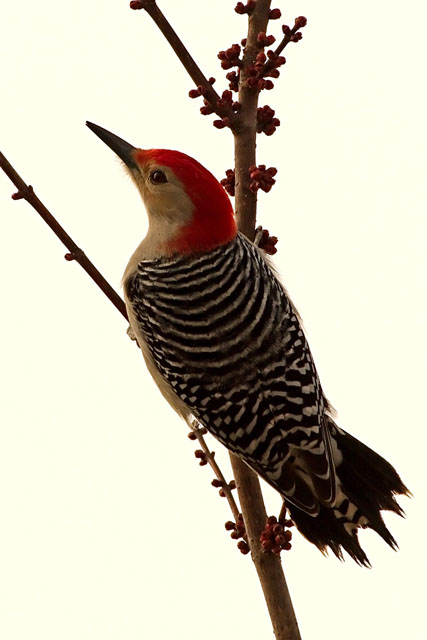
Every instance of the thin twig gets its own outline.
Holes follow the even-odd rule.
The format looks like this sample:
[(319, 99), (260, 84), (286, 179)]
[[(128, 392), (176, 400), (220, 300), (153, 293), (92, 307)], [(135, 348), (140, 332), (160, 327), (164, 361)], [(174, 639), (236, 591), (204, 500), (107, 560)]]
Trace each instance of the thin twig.
[(195, 85), (204, 87), (203, 97), (208, 101), (215, 113), (221, 117), (225, 116), (229, 118), (231, 128), (237, 127), (239, 119), (230, 109), (219, 106), (218, 102), (221, 98), (194, 60), (181, 40), (157, 5), (155, 0), (142, 0), (140, 8), (143, 8), (153, 20), (168, 42), (195, 84)]
[(65, 246), (69, 249), (70, 253), (65, 257), (69, 260), (76, 260), (125, 318), (127, 319), (127, 314), (125, 304), (123, 300), (111, 286), (88, 258), (84, 252), (76, 244), (36, 195), (32, 187), (27, 185), (2, 153), (0, 151), (0, 167), (6, 174), (17, 188), (19, 193), (14, 194), (14, 199), (25, 199), (39, 214)]
[(221, 483), (221, 487), (228, 502), (234, 518), (237, 522), (240, 512), (228, 483), (227, 483), (223, 474), (215, 459), (214, 452), (211, 451), (204, 438), (202, 431), (199, 427), (197, 421), (192, 428), (194, 433), (198, 440), (202, 450), (205, 454), (208, 463), (214, 472), (217, 478)]
[(275, 64), (274, 63), (275, 59), (291, 41), (293, 36), (301, 29), (301, 26), (295, 24), (293, 28), (286, 33), (281, 41), (274, 51), (274, 58), (267, 60), (262, 70), (257, 74), (257, 78), (262, 78), (270, 71), (274, 68)]

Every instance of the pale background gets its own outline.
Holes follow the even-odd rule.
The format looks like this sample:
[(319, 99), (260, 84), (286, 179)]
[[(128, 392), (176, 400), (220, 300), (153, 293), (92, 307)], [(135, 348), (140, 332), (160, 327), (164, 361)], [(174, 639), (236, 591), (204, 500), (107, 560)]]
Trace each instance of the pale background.
[[(2, 328), (1, 332), (0, 531), (0, 637), (4, 640), (59, 639), (269, 638), (273, 635), (250, 557), (241, 556), (223, 528), (229, 510), (210, 485), (211, 470), (198, 467), (185, 426), (159, 396), (134, 345), (127, 339), (124, 320), (77, 265), (63, 260), (65, 250), (27, 203), (10, 201), (13, 188), (4, 175), (0, 176)], [(303, 41), (286, 49), (288, 62), (274, 92), (263, 92), (260, 103), (274, 107), (283, 124), (272, 138), (259, 137), (258, 160), (279, 168), (278, 183), (269, 196), (259, 197), (259, 221), (280, 238), (276, 264), (301, 313), (326, 393), (338, 410), (339, 423), (394, 463), (416, 498), (402, 501), (408, 519), (385, 518), (402, 549), (395, 554), (373, 532), (362, 532), (361, 540), (373, 564), (372, 571), (325, 557), (295, 532), (293, 550), (282, 557), (304, 640), (425, 638), (426, 449), (426, 321), (425, 54), (426, 4), (418, 2), (292, 0), (278, 3), (287, 23), (300, 14), (309, 17)], [(198, 114), (199, 102), (187, 99), (191, 81), (146, 13), (129, 11), (127, 1), (41, 1), (4, 3), (0, 16), (1, 78), (2, 86), (0, 148), (117, 289), (127, 259), (145, 232), (146, 219), (139, 197), (111, 151), (83, 125), (88, 118), (141, 147), (172, 147), (193, 155), (220, 178), (233, 165), (232, 136)], [(227, 88), (215, 54), (245, 36), (246, 20), (233, 12), (234, 0), (209, 2), (163, 0), (161, 6), (207, 74), (216, 76), (218, 89)], [(280, 500), (267, 490), (269, 513), (277, 512)], [(218, 458), (227, 466), (227, 455), (215, 444)], [(277, 36), (283, 19), (271, 24)]]

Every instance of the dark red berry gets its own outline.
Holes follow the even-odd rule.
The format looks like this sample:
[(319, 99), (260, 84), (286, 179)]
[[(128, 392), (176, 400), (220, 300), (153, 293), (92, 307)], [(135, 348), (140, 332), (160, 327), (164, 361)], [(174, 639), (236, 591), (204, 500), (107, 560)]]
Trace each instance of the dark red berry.
[(294, 28), (300, 29), (301, 28), (305, 27), (307, 24), (307, 18), (303, 16), (300, 16), (295, 19), (295, 23)]
[(239, 542), (237, 546), (241, 552), (241, 553), (245, 555), (249, 553), (250, 551), (249, 545), (244, 541), (243, 540)]
[(302, 35), (299, 31), (291, 36), (291, 41), (293, 42), (297, 42), (301, 40), (303, 36)]

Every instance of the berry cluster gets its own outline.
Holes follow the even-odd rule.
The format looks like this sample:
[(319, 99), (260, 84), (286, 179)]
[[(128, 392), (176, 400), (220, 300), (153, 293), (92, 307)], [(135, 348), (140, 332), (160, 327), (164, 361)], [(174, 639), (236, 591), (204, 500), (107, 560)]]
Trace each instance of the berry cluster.
[[(235, 113), (239, 111), (242, 105), (237, 101), (233, 101), (232, 90), (225, 90), (222, 94), (221, 98), (217, 100), (216, 105), (217, 109), (216, 113), (226, 112), (231, 113)], [(230, 119), (228, 116), (224, 116), (219, 120), (215, 120), (213, 123), (214, 126), (219, 129), (230, 126)]]
[(221, 61), (221, 67), (225, 70), (229, 69), (235, 66), (239, 67), (242, 65), (242, 61), (240, 58), (241, 46), (238, 44), (233, 44), (229, 49), (219, 51), (218, 57)]
[(301, 40), (303, 36), (299, 31), (299, 30), (307, 25), (307, 20), (304, 16), (300, 16), (295, 19), (294, 26), (292, 29), (287, 25), (282, 25), (282, 32), (284, 33), (286, 40), (285, 45), (289, 41), (293, 42), (297, 42)]
[(271, 80), (260, 77), (260, 73), (255, 69), (255, 65), (249, 65), (248, 72), (249, 76), (247, 80), (247, 86), (253, 88), (257, 89), (258, 92), (264, 89), (269, 90), (273, 89), (274, 85)]
[[(277, 169), (274, 167), (266, 168), (266, 165), (253, 165), (249, 167), (250, 179), (250, 189), (254, 193), (260, 189), (268, 193), (276, 182), (274, 177), (277, 173)], [(235, 171), (229, 168), (226, 172), (226, 177), (221, 180), (220, 183), (231, 196), (235, 196)], [(277, 122), (275, 126), (278, 126)]]
[(286, 63), (286, 58), (277, 54), (277, 53), (272, 50), (267, 51), (268, 62), (268, 66), (266, 70), (263, 75), (268, 76), (275, 78), (279, 78), (280, 73), (277, 68)]
[(193, 441), (197, 439), (197, 433), (199, 433), (202, 435), (206, 435), (207, 433), (207, 429), (204, 427), (199, 427), (192, 429), (188, 434), (188, 438)]
[(292, 532), (283, 527), (288, 527), (293, 525), (292, 521), (288, 520), (284, 521), (283, 525), (279, 523), (275, 516), (270, 516), (267, 520), (265, 527), (260, 536), (260, 541), (262, 546), (265, 551), (270, 551), (279, 556), (282, 550), (290, 550), (291, 546)]
[(229, 194), (229, 195), (234, 196), (235, 194), (235, 171), (231, 169), (226, 170), (226, 178), (222, 179), (220, 182), (221, 184), (224, 188)]
[(216, 103), (218, 110), (231, 110), (235, 112), (239, 111), (242, 105), (237, 101), (233, 101), (232, 90), (225, 90), (222, 94), (221, 99), (217, 100), (217, 103)]
[(259, 32), (257, 36), (257, 43), (260, 48), (263, 48), (271, 45), (275, 42), (276, 38), (272, 35), (268, 35), (264, 32)]
[(261, 229), (260, 236), (256, 245), (266, 253), (270, 255), (274, 255), (277, 251), (276, 245), (279, 239), (275, 236), (270, 236), (269, 231), (265, 229)]
[[(207, 89), (206, 87), (202, 85), (198, 85), (198, 87), (189, 91), (189, 97), (194, 99), (207, 94)], [(211, 86), (217, 81), (214, 77), (210, 77), (208, 81)]]
[(237, 545), (242, 554), (247, 554), (251, 551), (247, 542), (244, 538), (246, 537), (246, 532), (242, 514), (239, 514), (235, 522), (231, 521), (226, 522), (225, 525), (226, 530), (231, 531), (230, 537), (235, 540), (239, 540), (239, 543)]
[(250, 178), (250, 190), (255, 193), (260, 189), (266, 192), (269, 192), (276, 181), (275, 181), (274, 177), (277, 173), (277, 169), (274, 167), (266, 168), (266, 165), (253, 165), (249, 168)]
[(226, 488), (230, 491), (236, 489), (236, 484), (235, 480), (230, 481), (228, 484), (216, 478), (214, 479), (213, 479), (211, 483), (215, 488), (219, 488), (219, 493), (220, 497), (227, 497)]
[[(235, 12), (241, 15), (248, 14), (252, 13), (256, 3), (256, 0), (248, 0), (245, 6), (242, 2), (238, 2), (235, 8), (234, 7)], [(281, 18), (281, 13), (280, 9), (271, 9), (269, 13), (269, 19), (272, 20)]]
[(238, 71), (232, 71), (227, 74), (226, 75), (227, 80), (229, 80), (229, 88), (231, 91), (235, 91), (237, 92), (239, 88), (239, 84), (240, 70)]
[(255, 6), (256, 2), (256, 0), (248, 0), (245, 6), (242, 2), (238, 2), (235, 8), (234, 7), (235, 12), (242, 15), (247, 14), (251, 14)]
[[(199, 461), (200, 466), (204, 466), (208, 463), (209, 455), (212, 459), (215, 455), (215, 452), (210, 452), (209, 454), (200, 449), (194, 451), (195, 456)], [(202, 436), (207, 434), (207, 428), (199, 426), (195, 426), (188, 434), (188, 438), (194, 441), (198, 439), (197, 433), (202, 434)]]
[(292, 33), (292, 29), (287, 25), (282, 25), (282, 30), (285, 36), (292, 42), (297, 42), (301, 40), (302, 39), (302, 35), (300, 32)]
[(213, 113), (214, 113), (214, 109), (211, 105), (209, 101), (204, 98), (203, 102), (204, 104), (205, 105), (200, 108), (200, 113), (203, 115), (209, 115)]
[(277, 54), (272, 50), (268, 50), (266, 54), (262, 51), (257, 54), (255, 62), (248, 67), (248, 73), (247, 86), (260, 90), (265, 89), (269, 90), (273, 88), (273, 82), (269, 80), (265, 80), (265, 77), (269, 77), (278, 78), (280, 74), (278, 67), (285, 64), (286, 60), (284, 57)]
[(196, 449), (194, 453), (195, 457), (200, 460), (199, 463), (200, 466), (204, 466), (208, 464), (208, 461), (209, 455), (212, 459), (215, 455), (215, 451), (211, 451), (209, 454), (200, 449)]
[[(292, 29), (287, 25), (282, 26), (284, 37), (276, 51), (269, 49), (264, 53), (263, 49), (272, 45), (276, 39), (273, 35), (268, 35), (263, 30), (257, 34), (257, 46), (261, 49), (256, 56), (255, 61), (247, 66), (245, 75), (247, 86), (257, 91), (274, 89), (273, 79), (277, 79), (280, 75), (279, 67), (286, 63), (286, 58), (279, 54), (290, 41), (297, 42), (302, 36), (299, 30), (307, 24), (306, 18), (301, 16), (295, 19), (295, 23)], [(225, 71), (237, 66), (237, 70), (229, 71), (226, 75), (229, 85), (229, 91), (239, 91), (240, 72), (244, 62), (241, 57), (242, 47), (246, 47), (247, 41), (244, 37), (240, 45), (236, 43), (224, 50), (219, 51), (218, 56), (221, 62), (221, 66)], [(224, 107), (228, 106), (236, 113), (239, 109), (241, 104), (232, 101), (231, 96), (224, 99), (224, 95), (218, 100), (216, 106), (211, 100), (204, 98), (204, 104), (200, 110), (203, 115), (209, 115), (213, 113), (220, 115), (221, 119), (216, 120), (212, 123), (216, 128), (221, 129), (232, 126), (229, 115), (224, 112)], [(257, 0), (250, 0), (244, 5), (241, 1), (236, 5), (235, 11), (240, 14), (250, 14), (255, 6)], [(279, 122), (276, 118), (276, 124), (257, 122), (261, 127), (258, 131), (272, 136)], [(206, 97), (206, 87), (200, 86), (189, 92), (190, 97), (195, 98), (201, 95)], [(270, 9), (269, 19), (277, 19), (281, 17), (280, 9)], [(213, 84), (214, 78), (208, 81)]]
[[(213, 113), (221, 114), (226, 113), (232, 114), (238, 112), (242, 105), (237, 101), (233, 101), (232, 90), (225, 90), (220, 98), (216, 100), (216, 110), (208, 99), (205, 96), (203, 100), (203, 105), (200, 109), (201, 115), (209, 115)], [(189, 90), (189, 97), (194, 99), (199, 97), (207, 95), (207, 90), (205, 86), (199, 85), (196, 89)], [(213, 125), (219, 129), (230, 126), (230, 119), (227, 115), (223, 115), (221, 119), (213, 122)], [(215, 78), (209, 78), (210, 85), (215, 84)]]
[[(292, 29), (287, 25), (282, 26), (284, 37), (276, 51), (268, 50), (266, 55), (262, 50), (257, 54), (255, 62), (248, 67), (247, 71), (248, 76), (246, 85), (259, 91), (264, 89), (271, 90), (274, 85), (272, 81), (264, 78), (272, 78), (277, 79), (280, 74), (278, 67), (286, 63), (286, 59), (279, 54), (289, 42), (297, 42), (302, 38), (302, 34), (298, 31), (307, 24), (306, 18), (302, 16), (296, 18), (294, 26)], [(271, 45), (275, 42), (275, 37), (264, 32), (259, 32), (257, 38), (257, 45), (262, 49)], [(231, 90), (236, 84), (236, 73), (229, 78)], [(272, 10), (276, 19), (280, 17), (280, 9)], [(246, 39), (243, 39), (241, 45), (246, 46)]]
[(307, 24), (307, 18), (303, 16), (300, 16), (295, 19), (294, 28), (294, 29), (298, 29), (298, 30), (305, 27)]
[(213, 126), (219, 129), (222, 129), (226, 127), (230, 127), (230, 118), (226, 116), (225, 116), (221, 118), (221, 119), (213, 121)]
[(272, 108), (266, 105), (257, 109), (257, 132), (259, 133), (263, 132), (265, 135), (269, 136), (273, 134), (278, 126), (280, 126), (280, 120), (275, 117), (275, 112)]
[(270, 90), (274, 86), (272, 80), (265, 80), (266, 77), (278, 78), (280, 74), (278, 67), (279, 67), (286, 63), (286, 58), (280, 55), (272, 50), (268, 50), (266, 55), (263, 51), (258, 53), (256, 57), (255, 63), (248, 67), (248, 74), (247, 85), (258, 90), (266, 89)]
[(273, 9), (271, 9), (269, 13), (269, 19), (271, 20), (280, 19), (281, 15), (281, 10), (277, 8)]

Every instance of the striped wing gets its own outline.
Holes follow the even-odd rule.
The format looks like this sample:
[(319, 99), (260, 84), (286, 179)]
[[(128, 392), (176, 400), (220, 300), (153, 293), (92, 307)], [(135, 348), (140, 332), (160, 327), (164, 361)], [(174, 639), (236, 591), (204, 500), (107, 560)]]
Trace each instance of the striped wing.
[(295, 312), (283, 288), (256, 248), (239, 234), (233, 242), (200, 256), (141, 262), (126, 284), (126, 292), (153, 359), (162, 376), (199, 421), (228, 448), (241, 457), (288, 500), (306, 512), (316, 516), (320, 504), (332, 504), (335, 498), (335, 476), (327, 430), (324, 425), (325, 402), (309, 349)]

